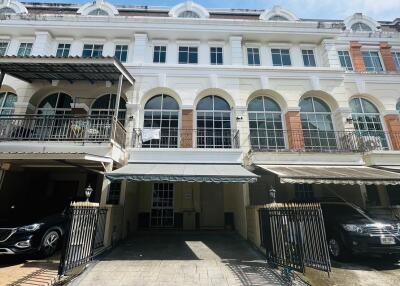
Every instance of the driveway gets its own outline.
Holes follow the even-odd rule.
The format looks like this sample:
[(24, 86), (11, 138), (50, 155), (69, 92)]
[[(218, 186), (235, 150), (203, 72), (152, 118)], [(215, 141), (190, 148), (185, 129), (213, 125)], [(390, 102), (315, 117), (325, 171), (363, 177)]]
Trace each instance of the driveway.
[(213, 232), (196, 233), (186, 232), (147, 232), (137, 234), (94, 263), (91, 267), (70, 284), (82, 286), (104, 286), (102, 285), (127, 286), (156, 286), (161, 285), (165, 286), (180, 285), (190, 286), (199, 285), (217, 286), (262, 285), (284, 285), (272, 271), (265, 267), (265, 263), (263, 257), (251, 247), (248, 243), (233, 232)]

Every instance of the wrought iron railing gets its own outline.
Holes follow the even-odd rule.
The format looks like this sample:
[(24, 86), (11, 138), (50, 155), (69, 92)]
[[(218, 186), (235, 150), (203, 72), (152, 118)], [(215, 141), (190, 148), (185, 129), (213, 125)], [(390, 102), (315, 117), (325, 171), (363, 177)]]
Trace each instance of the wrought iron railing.
[(355, 130), (349, 131), (332, 131), (310, 130), (269, 130), (253, 132), (250, 130), (249, 140), (251, 149), (257, 152), (282, 151), (313, 152), (357, 152), (380, 151), (394, 149), (398, 151), (400, 142), (400, 133), (380, 131)]
[(220, 129), (214, 128), (192, 129), (164, 128), (144, 128), (142, 129), (135, 129), (132, 142), (132, 146), (138, 148), (205, 148), (218, 149), (216, 148), (226, 149), (239, 148), (240, 144), (239, 131), (231, 129)]
[(85, 142), (100, 143), (114, 141), (123, 147), (126, 139), (126, 132), (121, 123), (111, 116), (84, 116), (62, 115), (0, 115), (0, 141), (58, 141)]

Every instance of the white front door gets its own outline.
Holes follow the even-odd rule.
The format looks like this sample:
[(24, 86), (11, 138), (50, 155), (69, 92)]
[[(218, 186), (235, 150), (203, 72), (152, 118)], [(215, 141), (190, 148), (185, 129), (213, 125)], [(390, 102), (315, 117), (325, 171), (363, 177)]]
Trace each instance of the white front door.
[(174, 199), (174, 184), (170, 183), (154, 183), (153, 186), (152, 204), (151, 217), (151, 227), (174, 227), (174, 209), (173, 205)]

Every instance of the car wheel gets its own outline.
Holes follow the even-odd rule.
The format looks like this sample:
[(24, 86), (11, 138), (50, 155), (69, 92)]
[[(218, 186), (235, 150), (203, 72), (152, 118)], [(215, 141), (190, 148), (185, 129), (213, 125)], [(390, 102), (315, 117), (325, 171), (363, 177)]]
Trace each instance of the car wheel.
[(347, 253), (343, 244), (339, 239), (335, 237), (331, 237), (328, 241), (328, 247), (329, 253), (332, 258), (336, 260), (344, 260), (346, 257), (347, 259)]
[(58, 232), (54, 230), (49, 230), (44, 236), (42, 240), (42, 242), (40, 250), (41, 255), (45, 257), (48, 257), (54, 254), (57, 249), (60, 240), (60, 236)]

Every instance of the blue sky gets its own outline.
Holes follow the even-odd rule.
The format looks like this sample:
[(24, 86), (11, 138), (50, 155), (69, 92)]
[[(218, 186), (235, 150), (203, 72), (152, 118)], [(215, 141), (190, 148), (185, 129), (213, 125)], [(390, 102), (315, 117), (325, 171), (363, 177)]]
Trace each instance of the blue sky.
[[(290, 10), (298, 16), (302, 18), (342, 19), (356, 12), (361, 12), (377, 20), (392, 20), (400, 17), (400, 0), (245, 0), (247, 1), (239, 0), (222, 1), (208, 0), (197, 0), (195, 2), (209, 8), (237, 8), (260, 9), (268, 9), (275, 5), (280, 5)], [(109, 0), (112, 4), (127, 5), (169, 6), (173, 6), (183, 1), (181, 0), (138, 0)], [(31, 0), (22, 0), (29, 2), (48, 2), (71, 3), (84, 3), (89, 2), (86, 0), (41, 0), (37, 1)]]

